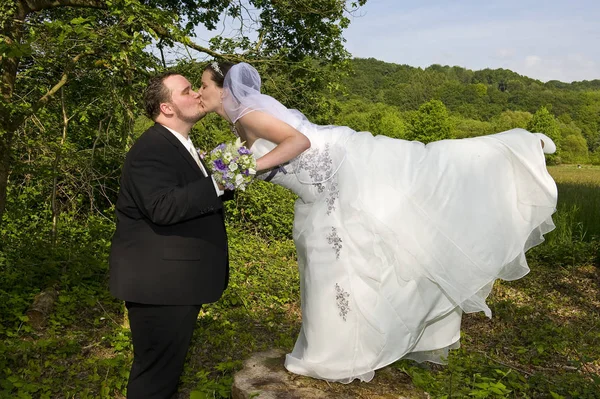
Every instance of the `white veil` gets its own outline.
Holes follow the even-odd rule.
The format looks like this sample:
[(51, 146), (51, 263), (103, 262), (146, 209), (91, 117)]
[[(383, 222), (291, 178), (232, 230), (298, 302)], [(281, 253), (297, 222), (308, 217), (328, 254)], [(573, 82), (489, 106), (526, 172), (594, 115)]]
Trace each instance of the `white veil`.
[[(261, 79), (257, 69), (246, 63), (239, 63), (230, 68), (224, 79), (223, 104), (226, 113), (232, 123), (252, 111), (259, 111), (267, 113), (288, 124), (307, 136), (311, 142), (311, 148), (300, 155), (295, 163), (295, 172), (299, 181), (306, 184), (317, 184), (325, 182), (335, 175), (345, 158), (344, 142), (354, 131), (348, 128), (336, 126), (321, 126), (311, 123), (299, 110), (289, 109), (272, 97), (261, 93)], [(322, 167), (317, 174), (312, 166), (314, 164), (316, 158)]]

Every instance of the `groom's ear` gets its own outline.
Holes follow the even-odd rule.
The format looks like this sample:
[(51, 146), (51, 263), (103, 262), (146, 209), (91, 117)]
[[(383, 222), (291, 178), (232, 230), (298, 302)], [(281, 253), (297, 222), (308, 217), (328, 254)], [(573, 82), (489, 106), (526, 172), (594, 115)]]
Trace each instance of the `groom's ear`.
[(161, 103), (160, 106), (160, 112), (166, 115), (170, 115), (174, 114), (174, 111), (172, 105), (169, 103)]

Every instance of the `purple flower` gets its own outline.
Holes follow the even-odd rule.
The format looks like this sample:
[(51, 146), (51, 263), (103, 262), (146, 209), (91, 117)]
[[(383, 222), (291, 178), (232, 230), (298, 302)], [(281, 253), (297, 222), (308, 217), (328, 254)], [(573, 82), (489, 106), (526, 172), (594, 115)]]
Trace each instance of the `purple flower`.
[(216, 169), (220, 171), (225, 171), (228, 169), (223, 160), (219, 159), (218, 159), (213, 162), (213, 163)]
[(243, 175), (248, 176), (249, 174), (249, 170), (245, 169), (242, 171), (242, 173)]
[(233, 184), (230, 182), (226, 182), (225, 187), (226, 189), (230, 190), (234, 190), (235, 188), (234, 184)]
[(247, 148), (242, 146), (238, 149), (238, 153), (241, 155), (250, 155), (251, 153), (251, 151)]

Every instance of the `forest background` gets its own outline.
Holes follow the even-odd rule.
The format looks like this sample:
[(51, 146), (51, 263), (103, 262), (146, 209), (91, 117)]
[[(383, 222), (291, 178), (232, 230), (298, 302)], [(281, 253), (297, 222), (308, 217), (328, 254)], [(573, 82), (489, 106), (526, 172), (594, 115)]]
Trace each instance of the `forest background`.
[[(402, 139), (428, 142), (442, 139), (474, 137), (519, 127), (546, 133), (558, 144), (557, 154), (546, 157), (550, 171), (560, 185), (556, 229), (544, 244), (527, 254), (533, 272), (520, 283), (498, 283), (490, 300), (495, 315), (492, 322), (475, 315), (465, 319), (464, 348), (452, 355), (447, 369), (422, 369), (409, 362), (397, 362), (392, 387), (406, 376), (419, 392), (427, 391), (435, 397), (469, 395), (479, 397), (597, 397), (600, 338), (599, 328), (600, 144), (600, 80), (566, 83), (555, 81), (543, 82), (503, 69), (473, 71), (461, 67), (436, 65), (420, 68), (368, 59), (352, 59), (344, 49), (343, 32), (352, 13), (365, 3), (333, 0), (280, 1), (74, 0), (7, 0), (0, 5), (0, 53), (2, 101), (0, 111), (0, 397), (108, 397), (123, 396), (132, 353), (123, 305), (107, 293), (107, 257), (114, 228), (114, 205), (118, 191), (120, 171), (126, 152), (151, 122), (142, 115), (141, 98), (148, 76), (168, 68), (182, 72), (197, 86), (206, 60), (246, 61), (257, 67), (263, 78), (263, 90), (320, 124), (335, 124)], [(224, 299), (202, 311), (180, 390), (193, 397), (230, 397), (232, 375), (251, 352), (274, 347), (290, 350), (300, 325), (298, 276), (291, 233), (294, 195), (282, 189), (258, 181), (226, 206), (232, 258), (232, 281)], [(196, 125), (191, 137), (204, 151), (232, 138), (228, 124), (211, 115)], [(194, 41), (194, 26), (201, 24), (214, 30), (223, 14), (240, 22), (239, 34), (232, 38), (216, 34), (205, 48)], [(168, 62), (162, 51), (175, 46), (184, 55)], [(249, 35), (240, 27), (251, 25), (255, 35)], [(351, 384), (348, 391), (357, 396), (361, 390)]]

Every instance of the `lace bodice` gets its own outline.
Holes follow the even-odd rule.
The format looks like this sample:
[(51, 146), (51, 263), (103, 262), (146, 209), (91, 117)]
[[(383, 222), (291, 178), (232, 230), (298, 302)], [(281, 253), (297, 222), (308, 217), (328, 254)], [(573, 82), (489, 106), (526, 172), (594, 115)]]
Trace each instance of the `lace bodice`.
[[(331, 200), (332, 193), (337, 186), (334, 167), (336, 166), (331, 158), (331, 150), (332, 144), (326, 143), (319, 146), (312, 145), (311, 148), (296, 158), (278, 168), (260, 173), (257, 177), (260, 179), (269, 181), (289, 189), (299, 196), (304, 203), (312, 203), (322, 196), (326, 200)], [(250, 148), (256, 158), (260, 158), (275, 148), (276, 144), (264, 139), (258, 138)]]
[[(257, 176), (257, 178), (282, 186), (292, 191), (300, 197), (305, 202), (313, 202), (315, 198), (314, 186), (302, 184), (295, 175), (298, 163), (298, 157), (286, 164), (274, 169), (261, 172)], [(276, 144), (264, 139), (259, 138), (254, 143), (250, 149), (257, 159), (263, 156), (275, 148)]]

